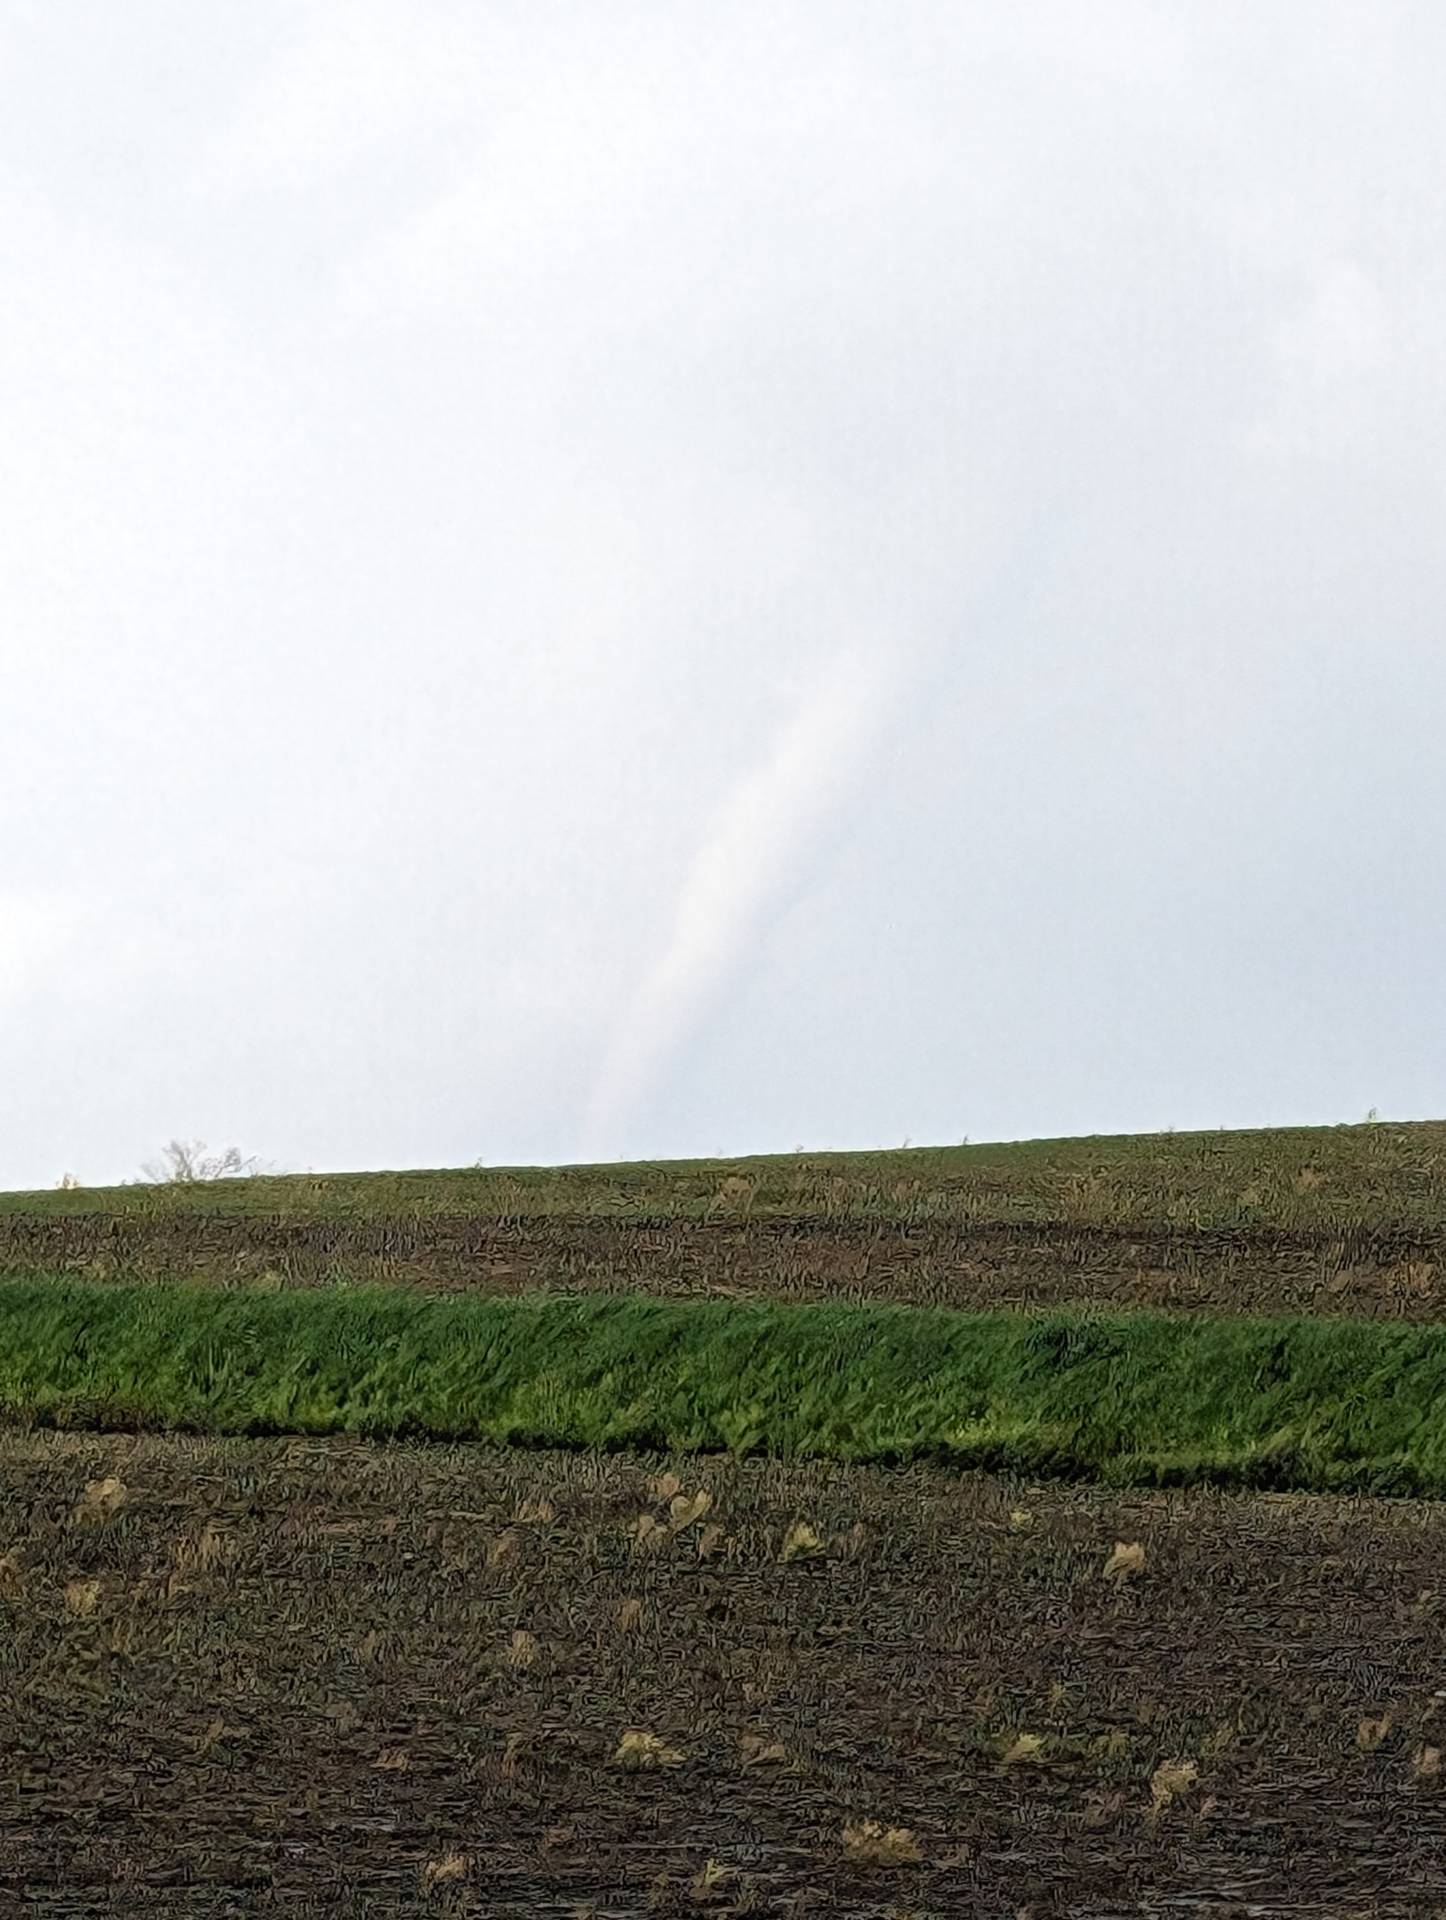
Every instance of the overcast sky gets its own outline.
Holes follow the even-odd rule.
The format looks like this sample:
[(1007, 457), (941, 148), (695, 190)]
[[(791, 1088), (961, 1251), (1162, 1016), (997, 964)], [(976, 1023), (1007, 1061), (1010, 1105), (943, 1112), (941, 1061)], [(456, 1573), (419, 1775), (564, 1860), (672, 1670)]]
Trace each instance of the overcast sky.
[(174, 1134), (315, 1170), (675, 1156), (1132, 1130), (1446, 1115), (1446, 628), (1446, 119), (1446, 11), (1426, 0), (466, 0), (8, 0), (0, 38), (0, 1187), (130, 1178)]

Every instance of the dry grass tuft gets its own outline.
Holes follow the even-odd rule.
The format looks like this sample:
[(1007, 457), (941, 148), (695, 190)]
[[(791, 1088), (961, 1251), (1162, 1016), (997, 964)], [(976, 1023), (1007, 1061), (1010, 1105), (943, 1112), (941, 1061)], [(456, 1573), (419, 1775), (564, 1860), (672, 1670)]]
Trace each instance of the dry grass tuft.
[(122, 1508), (128, 1497), (128, 1488), (117, 1478), (110, 1476), (87, 1483), (81, 1499), (74, 1508), (73, 1519), (77, 1525), (102, 1525), (111, 1520)]
[(724, 1528), (716, 1524), (711, 1523), (702, 1529), (697, 1542), (697, 1554), (699, 1558), (706, 1559), (721, 1550), (725, 1542)]
[(1364, 1717), (1359, 1721), (1356, 1738), (1357, 1746), (1365, 1751), (1373, 1751), (1381, 1745), (1393, 1726), (1393, 1712), (1389, 1708), (1378, 1718)]
[(1043, 1737), (1029, 1732), (1019, 1732), (1000, 1755), (1002, 1765), (1042, 1764), (1046, 1756), (1046, 1744)]
[(642, 1619), (642, 1602), (637, 1596), (628, 1596), (623, 1599), (619, 1606), (616, 1617), (616, 1623), (619, 1630), (626, 1633), (636, 1630)]
[(25, 1591), (26, 1581), (24, 1570), (13, 1553), (9, 1552), (0, 1557), (0, 1594), (10, 1597), (17, 1596)]
[(887, 1827), (872, 1818), (846, 1824), (843, 1829), (843, 1849), (850, 1859), (862, 1864), (887, 1865), (916, 1864), (922, 1860), (921, 1850), (912, 1830), (900, 1827)]
[(653, 1514), (645, 1512), (637, 1516), (628, 1530), (632, 1538), (635, 1550), (657, 1551), (671, 1538), (670, 1529)]
[(787, 1563), (797, 1558), (813, 1556), (824, 1551), (824, 1544), (817, 1532), (807, 1522), (797, 1521), (787, 1531), (781, 1548), (781, 1559)]
[(705, 1902), (732, 1882), (736, 1878), (735, 1870), (710, 1857), (691, 1882), (690, 1892), (695, 1902)]
[(552, 1524), (556, 1518), (556, 1509), (552, 1502), (546, 1499), (542, 1499), (535, 1501), (524, 1501), (518, 1507), (514, 1516), (514, 1525), (529, 1525), (546, 1526)]
[(173, 1550), (177, 1570), (181, 1573), (208, 1572), (228, 1563), (234, 1556), (237, 1547), (234, 1539), (224, 1530), (212, 1522), (208, 1522), (198, 1537), (179, 1540)]
[(1423, 1745), (1414, 1753), (1412, 1765), (1414, 1777), (1418, 1780), (1434, 1779), (1440, 1775), (1442, 1757), (1440, 1748), (1429, 1745)]
[(757, 1190), (757, 1182), (744, 1176), (735, 1174), (726, 1176), (718, 1185), (709, 1203), (709, 1211), (740, 1205), (745, 1214), (751, 1213)]
[(658, 1476), (651, 1477), (648, 1482), (649, 1494), (655, 1504), (668, 1503), (683, 1492), (683, 1481), (674, 1473), (670, 1471)]
[(1024, 1507), (1014, 1507), (1009, 1510), (1008, 1520), (1011, 1531), (1020, 1532), (1026, 1531), (1032, 1526), (1034, 1516), (1032, 1510)]
[(101, 1584), (99, 1580), (73, 1579), (67, 1582), (64, 1591), (64, 1601), (67, 1612), (76, 1617), (89, 1617), (95, 1614), (99, 1605), (101, 1594)]
[(542, 1653), (541, 1643), (533, 1633), (524, 1629), (516, 1629), (512, 1634), (507, 1656), (508, 1664), (515, 1670), (527, 1670), (537, 1665)]
[(1390, 1269), (1385, 1277), (1389, 1292), (1422, 1297), (1433, 1293), (1436, 1270), (1434, 1262), (1423, 1260), (1408, 1260)]
[(410, 1757), (404, 1749), (392, 1747), (382, 1749), (373, 1763), (374, 1770), (404, 1772), (410, 1770)]
[(1152, 1774), (1150, 1783), (1152, 1812), (1158, 1815), (1175, 1799), (1189, 1791), (1198, 1779), (1198, 1765), (1190, 1758), (1163, 1761)]
[(713, 1495), (703, 1489), (690, 1497), (680, 1493), (671, 1499), (669, 1509), (669, 1523), (674, 1532), (679, 1532), (694, 1524), (712, 1508)]
[(624, 1732), (612, 1757), (612, 1764), (630, 1770), (641, 1770), (659, 1767), (673, 1767), (683, 1764), (684, 1755), (669, 1747), (657, 1734), (641, 1729), (629, 1729)]
[(1146, 1563), (1146, 1551), (1143, 1543), (1117, 1541), (1105, 1562), (1102, 1576), (1119, 1586), (1143, 1573)]
[(470, 1862), (467, 1856), (459, 1852), (451, 1851), (437, 1859), (426, 1862), (421, 1871), (421, 1881), (424, 1891), (429, 1891), (440, 1885), (453, 1884), (466, 1879), (470, 1868)]

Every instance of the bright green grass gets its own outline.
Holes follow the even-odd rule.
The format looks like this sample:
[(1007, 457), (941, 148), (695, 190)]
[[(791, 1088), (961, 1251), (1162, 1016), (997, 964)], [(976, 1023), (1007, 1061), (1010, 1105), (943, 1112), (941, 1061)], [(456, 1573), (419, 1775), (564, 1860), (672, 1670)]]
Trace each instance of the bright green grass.
[(0, 1195), (0, 1217), (124, 1216), (199, 1224), (214, 1218), (337, 1224), (458, 1217), (520, 1222), (562, 1218), (660, 1225), (705, 1220), (893, 1221), (1154, 1230), (1395, 1228), (1434, 1233), (1446, 1229), (1446, 1123), (1436, 1121), (1093, 1137), (921, 1148), (571, 1167), (475, 1167), (446, 1170), (277, 1176), (156, 1186), (143, 1184)]
[(1206, 1480), (1303, 1489), (1446, 1493), (1446, 1329), (1367, 1322), (1063, 1312), (969, 1314), (936, 1309), (585, 1297), (437, 1298), (400, 1290), (220, 1292), (192, 1287), (98, 1287), (37, 1275), (0, 1286), (0, 1413), (10, 1420), (191, 1429), (211, 1433), (291, 1432), (414, 1435), (574, 1447), (765, 1451), (781, 1456), (884, 1462), (927, 1457), (962, 1465), (1091, 1476), (1115, 1483)]

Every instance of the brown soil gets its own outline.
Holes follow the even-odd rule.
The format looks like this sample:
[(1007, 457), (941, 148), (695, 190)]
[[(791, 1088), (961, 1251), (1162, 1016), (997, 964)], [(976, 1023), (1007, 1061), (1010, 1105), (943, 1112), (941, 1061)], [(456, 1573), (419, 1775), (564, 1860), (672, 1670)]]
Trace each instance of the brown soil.
[(1130, 1495), (941, 1474), (439, 1449), (9, 1433), (0, 1437), (0, 1912), (49, 1917), (109, 1914), (970, 1915), (1406, 1915), (1446, 1904), (1446, 1508), (1201, 1493)]
[(440, 1290), (623, 1289), (662, 1294), (763, 1294), (794, 1299), (850, 1297), (960, 1306), (1047, 1306), (1076, 1301), (1256, 1312), (1293, 1311), (1431, 1320), (1446, 1312), (1446, 1235), (1417, 1231), (1332, 1232), (1272, 1229), (1130, 1232), (1104, 1228), (829, 1222), (815, 1219), (647, 1224), (561, 1216), (512, 1222), (472, 1217), (325, 1222), (238, 1217), (127, 1217), (100, 1213), (59, 1216), (0, 1214), (0, 1272), (38, 1265), (105, 1278), (182, 1274), (220, 1284), (246, 1283), (271, 1272), (296, 1285), (340, 1280), (412, 1283)]

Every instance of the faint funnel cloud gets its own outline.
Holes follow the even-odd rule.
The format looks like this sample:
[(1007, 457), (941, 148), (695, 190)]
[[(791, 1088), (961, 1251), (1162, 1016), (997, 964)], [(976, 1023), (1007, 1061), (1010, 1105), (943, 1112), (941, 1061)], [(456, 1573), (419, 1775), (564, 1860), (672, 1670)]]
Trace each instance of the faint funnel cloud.
[(858, 777), (859, 769), (893, 702), (897, 678), (887, 662), (852, 649), (829, 663), (823, 679), (780, 733), (768, 758), (743, 777), (724, 804), (687, 873), (666, 945), (641, 982), (612, 1035), (585, 1112), (580, 1157), (596, 1161), (616, 1153), (624, 1125), (734, 970), (805, 859), (818, 833)]

